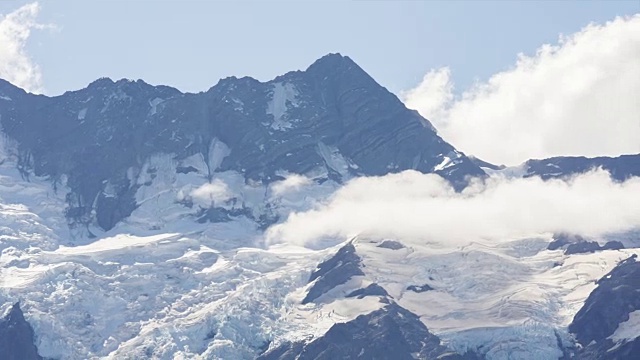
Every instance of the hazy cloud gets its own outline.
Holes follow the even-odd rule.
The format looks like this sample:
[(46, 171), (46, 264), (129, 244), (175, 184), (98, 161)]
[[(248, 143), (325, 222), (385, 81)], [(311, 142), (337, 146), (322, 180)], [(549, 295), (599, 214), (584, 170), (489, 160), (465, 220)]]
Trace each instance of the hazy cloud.
[(429, 71), (419, 86), (401, 95), (408, 107), (415, 109), (434, 123), (441, 135), (461, 150), (492, 162), (514, 165), (530, 158), (543, 158), (560, 155), (610, 156), (640, 152), (640, 36), (640, 15), (627, 18), (618, 18), (603, 25), (590, 25), (570, 36), (561, 37), (557, 45), (542, 45), (534, 56), (519, 55), (518, 60), (512, 69), (495, 74), (485, 83), (480, 83), (463, 92), (462, 96), (454, 98), (449, 68)]
[(384, 238), (431, 241), (447, 246), (460, 246), (475, 241), (498, 241), (510, 238), (562, 231), (587, 235), (596, 235), (640, 227), (640, 202), (636, 201), (640, 190), (640, 178), (633, 178), (623, 183), (613, 182), (606, 171), (596, 171), (578, 176), (567, 181), (559, 180), (543, 181), (539, 178), (510, 178), (495, 176), (484, 182), (474, 183), (461, 193), (456, 193), (445, 180), (435, 174), (422, 174), (412, 170), (380, 177), (368, 177), (354, 179), (335, 192), (329, 201), (310, 211), (294, 213), (282, 224), (275, 225), (267, 231), (267, 242), (288, 242), (303, 245), (311, 245), (328, 237), (348, 238), (360, 234)]
[(42, 78), (39, 66), (33, 62), (26, 51), (26, 44), (32, 29), (39, 29), (45, 27), (35, 21), (40, 10), (39, 3), (32, 3), (23, 6), (6, 16), (0, 15), (0, 77), (30, 92), (38, 93), (43, 91)]

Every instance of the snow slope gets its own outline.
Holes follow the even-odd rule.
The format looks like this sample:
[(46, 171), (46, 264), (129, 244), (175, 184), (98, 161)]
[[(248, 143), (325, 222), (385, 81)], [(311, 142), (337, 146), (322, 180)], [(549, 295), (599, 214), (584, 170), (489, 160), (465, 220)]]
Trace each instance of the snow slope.
[[(421, 241), (404, 242), (396, 248), (379, 247), (386, 239), (360, 237), (354, 242), (364, 273), (337, 287), (313, 302), (301, 304), (310, 287), (309, 276), (318, 263), (333, 255), (346, 239), (327, 238), (314, 249), (284, 244), (268, 245), (263, 242), (261, 227), (241, 211), (249, 211), (253, 217), (269, 213), (283, 220), (293, 211), (304, 211), (327, 199), (339, 186), (318, 169), (302, 175), (279, 172), (284, 180), (268, 185), (248, 182), (235, 171), (211, 172), (229, 152), (222, 142), (212, 143), (215, 161), (208, 165), (200, 154), (178, 162), (170, 153), (153, 156), (133, 179), (141, 186), (135, 196), (139, 206), (130, 217), (107, 232), (90, 228), (96, 238), (88, 238), (86, 233), (70, 233), (64, 217), (66, 188), (63, 179), (55, 190), (47, 179), (21, 177), (10, 151), (4, 151), (0, 172), (0, 311), (20, 300), (26, 318), (33, 327), (40, 355), (56, 359), (249, 359), (281, 343), (321, 337), (334, 323), (343, 323), (382, 307), (376, 296), (345, 298), (348, 293), (376, 282), (401, 306), (418, 315), (427, 327), (458, 352), (480, 349), (490, 359), (530, 359), (533, 352), (543, 359), (562, 356), (557, 342), (571, 343), (565, 328), (595, 286), (594, 281), (610, 271), (618, 261), (640, 252), (636, 249), (603, 251), (590, 254), (565, 255), (561, 250), (546, 251), (551, 235), (453, 247)], [(222, 222), (198, 221), (201, 210), (210, 206), (241, 214)], [(346, 164), (331, 148), (319, 148), (330, 167), (339, 172)], [(637, 328), (636, 314), (612, 336), (628, 339)], [(224, 188), (225, 197), (198, 196), (215, 184)], [(185, 173), (177, 171), (178, 167), (196, 169)], [(619, 234), (624, 240), (635, 235)]]

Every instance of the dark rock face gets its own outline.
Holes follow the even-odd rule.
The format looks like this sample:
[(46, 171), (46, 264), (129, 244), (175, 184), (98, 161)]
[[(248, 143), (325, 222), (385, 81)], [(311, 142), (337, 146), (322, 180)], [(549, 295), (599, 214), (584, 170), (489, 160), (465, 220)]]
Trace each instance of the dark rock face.
[(610, 241), (605, 244), (605, 245), (601, 247), (601, 250), (618, 250), (623, 249), (626, 247), (619, 241)]
[(564, 254), (567, 255), (583, 253), (593, 253), (597, 251), (608, 250), (618, 250), (626, 248), (620, 241), (610, 241), (601, 247), (597, 241), (588, 241), (580, 235), (561, 233), (559, 234), (554, 234), (554, 239), (547, 247), (548, 250), (556, 250), (564, 248)]
[(585, 241), (571, 244), (567, 247), (564, 253), (566, 255), (576, 254), (581, 253), (592, 253), (601, 250), (600, 246), (597, 242), (593, 241)]
[(373, 283), (365, 288), (359, 289), (352, 292), (345, 296), (348, 298), (355, 297), (361, 299), (367, 296), (383, 296), (385, 297), (389, 295), (384, 288), (375, 283)]
[(377, 247), (390, 249), (393, 250), (398, 250), (406, 247), (401, 243), (397, 241), (391, 240), (384, 240), (382, 243), (377, 246)]
[(584, 242), (573, 243), (568, 245), (564, 253), (566, 255), (576, 254), (583, 253), (593, 253), (597, 251), (608, 250), (617, 250), (624, 249), (624, 245), (618, 241), (611, 241), (607, 242), (604, 246), (600, 246), (597, 242), (593, 241), (582, 241)]
[(577, 350), (576, 359), (637, 359), (640, 352), (640, 338), (620, 344), (615, 344), (609, 337), (615, 332), (620, 323), (627, 321), (630, 313), (640, 309), (640, 265), (635, 255), (622, 262), (608, 274), (598, 281), (598, 287), (590, 294), (582, 308), (576, 315), (569, 327), (569, 331), (573, 333), (578, 343), (583, 346)]
[(582, 236), (578, 235), (563, 233), (559, 233), (553, 235), (553, 241), (548, 245), (547, 250), (556, 250), (571, 244), (578, 243), (586, 241)]
[(264, 360), (309, 359), (385, 359), (393, 360), (414, 359), (471, 359), (471, 356), (464, 357), (455, 353), (442, 345), (438, 337), (430, 333), (417, 316), (394, 303), (390, 303), (381, 309), (365, 315), (361, 315), (349, 322), (336, 324), (331, 327), (324, 336), (317, 338), (310, 342), (286, 343), (261, 355), (258, 359)]
[(319, 297), (337, 286), (345, 283), (355, 276), (365, 275), (360, 267), (361, 261), (360, 257), (356, 253), (356, 249), (351, 242), (344, 246), (331, 258), (321, 263), (315, 271), (310, 276), (309, 282), (316, 281), (314, 285), (309, 290), (307, 296), (303, 299), (302, 304), (306, 304), (315, 300)]
[[(412, 169), (426, 173), (435, 172), (447, 178), (458, 190), (466, 185), (465, 176), (483, 176), (483, 171), (438, 136), (430, 123), (415, 112), (406, 108), (398, 98), (379, 85), (348, 57), (332, 54), (319, 59), (305, 71), (291, 72), (265, 83), (249, 78), (226, 78), (204, 93), (185, 94), (167, 86), (153, 86), (139, 81), (101, 79), (80, 90), (53, 97), (28, 94), (5, 81), (0, 81), (0, 122), (5, 133), (18, 142), (19, 167), (26, 178), (31, 174), (48, 176), (55, 185), (65, 176), (70, 190), (67, 215), (72, 225), (95, 224), (106, 230), (128, 216), (137, 206), (133, 196), (140, 185), (135, 181), (146, 159), (157, 153), (173, 154), (177, 160), (200, 153), (209, 167), (209, 176), (216, 171), (235, 170), (252, 180), (268, 183), (275, 180), (278, 169), (301, 174), (320, 167), (326, 168), (329, 177), (338, 181), (348, 175), (378, 175)], [(232, 150), (222, 159), (214, 154), (216, 141), (221, 141)], [(446, 157), (453, 159), (451, 166), (435, 169)], [(183, 166), (178, 172), (187, 173), (194, 170)]]
[(38, 354), (37, 348), (34, 344), (34, 333), (32, 328), (26, 320), (18, 303), (16, 303), (5, 317), (0, 320), (0, 357), (4, 360), (38, 360), (42, 359)]
[(434, 290), (430, 285), (426, 284), (422, 285), (411, 285), (407, 287), (407, 290), (417, 292), (415, 293), (420, 293), (425, 292), (430, 290)]
[(501, 170), (507, 167), (504, 165), (495, 165), (491, 163), (485, 161), (474, 156), (469, 156), (469, 158), (473, 163), (482, 168), (487, 168), (493, 170)]
[(615, 158), (607, 157), (585, 158), (587, 157), (557, 157), (540, 160), (530, 160), (525, 163), (526, 171), (525, 177), (538, 176), (545, 180), (553, 178), (562, 178), (569, 177), (576, 174), (584, 173), (597, 168), (601, 168), (610, 172), (613, 179), (619, 181), (623, 181), (634, 176), (640, 176), (640, 154), (624, 155)]

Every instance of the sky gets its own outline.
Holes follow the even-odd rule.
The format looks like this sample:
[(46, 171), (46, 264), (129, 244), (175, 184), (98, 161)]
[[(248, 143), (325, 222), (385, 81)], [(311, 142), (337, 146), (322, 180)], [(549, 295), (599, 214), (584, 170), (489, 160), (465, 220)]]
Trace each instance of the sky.
[(291, 70), (303, 69), (328, 52), (339, 52), (352, 58), (374, 78), (435, 124), (441, 135), (463, 151), (496, 163), (516, 164), (527, 159), (563, 155), (615, 155), (640, 152), (640, 80), (638, 17), (640, 1), (333, 1), (247, 2), (187, 1), (30, 1), (2, 0), (0, 8), (0, 76), (30, 91), (54, 95), (84, 87), (99, 77), (142, 79), (150, 83), (169, 85), (188, 92), (204, 91), (226, 76), (250, 76), (265, 81)]
[[(196, 92), (206, 90), (222, 78), (229, 76), (251, 76), (265, 81), (291, 70), (304, 69), (316, 59), (330, 52), (338, 52), (351, 57), (385, 87), (396, 93), (416, 85), (429, 69), (450, 66), (456, 83), (465, 87), (476, 79), (483, 79), (512, 65), (518, 53), (533, 54), (541, 44), (555, 42), (560, 34), (569, 34), (579, 30), (590, 22), (601, 22), (640, 11), (639, 1), (536, 2), (426, 1), (283, 1), (266, 2), (170, 1), (42, 1), (37, 18), (38, 23), (55, 25), (55, 29), (33, 32), (26, 45), (28, 53), (41, 68), (44, 91), (49, 95), (83, 87), (99, 77), (143, 79), (149, 83), (170, 85), (184, 91)], [(31, 1), (2, 0), (0, 4), (0, 14), (8, 14)]]

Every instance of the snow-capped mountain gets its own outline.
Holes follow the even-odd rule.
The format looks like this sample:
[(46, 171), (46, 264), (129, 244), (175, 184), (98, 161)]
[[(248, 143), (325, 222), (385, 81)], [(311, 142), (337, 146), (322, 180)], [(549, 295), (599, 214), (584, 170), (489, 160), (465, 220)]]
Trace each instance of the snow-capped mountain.
[(596, 169), (603, 169), (610, 173), (612, 178), (619, 181), (623, 181), (632, 177), (636, 177), (640, 176), (640, 154), (631, 154), (615, 157), (598, 157), (594, 158), (580, 157), (556, 157), (538, 160), (529, 160), (519, 166), (509, 167), (495, 165), (474, 157), (470, 157), (473, 163), (480, 167), (487, 172), (498, 172), (515, 173), (519, 176), (528, 177), (539, 177), (546, 180), (551, 179), (566, 178), (587, 172)]
[[(496, 172), (513, 177), (560, 177), (586, 171), (595, 166), (570, 166), (552, 159), (515, 168), (490, 167), (471, 159), (440, 138), (427, 120), (410, 110), (347, 57), (335, 54), (321, 58), (304, 71), (291, 72), (264, 84), (251, 78), (226, 78), (204, 93), (184, 94), (175, 89), (136, 81), (99, 79), (86, 88), (55, 97), (35, 96), (0, 80), (0, 307), (0, 353), (11, 359), (413, 359), (553, 359), (568, 357), (596, 358), (613, 350), (616, 358), (631, 358), (638, 347), (637, 261), (640, 233), (632, 230), (589, 239), (576, 234), (543, 233), (494, 242), (478, 240), (462, 245), (381, 237), (364, 233), (354, 238), (328, 237), (311, 245), (266, 241), (265, 231), (332, 198), (350, 179), (410, 171), (438, 174), (449, 182), (452, 194)], [(637, 156), (623, 159), (625, 175), (603, 164), (620, 181), (638, 174)], [(602, 314), (608, 319), (606, 331), (596, 330)], [(607, 301), (611, 295), (619, 299), (614, 310)]]
[(640, 264), (636, 261), (638, 255), (634, 255), (618, 264), (611, 272), (597, 282), (598, 286), (589, 296), (584, 305), (576, 315), (569, 328), (581, 346), (577, 350), (577, 357), (585, 359), (631, 359), (640, 355)]
[[(395, 96), (379, 85), (348, 57), (332, 54), (319, 59), (305, 71), (291, 72), (264, 84), (250, 78), (226, 78), (203, 94), (184, 94), (165, 86), (152, 86), (141, 81), (100, 79), (81, 90), (51, 98), (29, 94), (4, 82), (0, 83), (0, 115), (4, 133), (18, 142), (17, 159), (19, 168), (26, 175), (48, 176), (55, 185), (62, 181), (69, 189), (67, 215), (77, 226), (95, 226), (104, 230), (110, 230), (137, 207), (136, 194), (148, 181), (141, 182), (141, 178), (153, 176), (151, 168), (143, 169), (153, 156), (164, 154), (174, 160), (178, 172), (200, 174), (212, 179), (214, 172), (233, 171), (248, 181), (265, 185), (282, 179), (281, 173), (309, 174), (340, 182), (349, 176), (378, 175), (410, 169), (441, 174), (459, 187), (464, 186), (464, 177), (481, 175), (482, 171), (438, 136), (430, 123), (415, 112), (407, 109)], [(250, 211), (239, 206), (238, 212)]]

